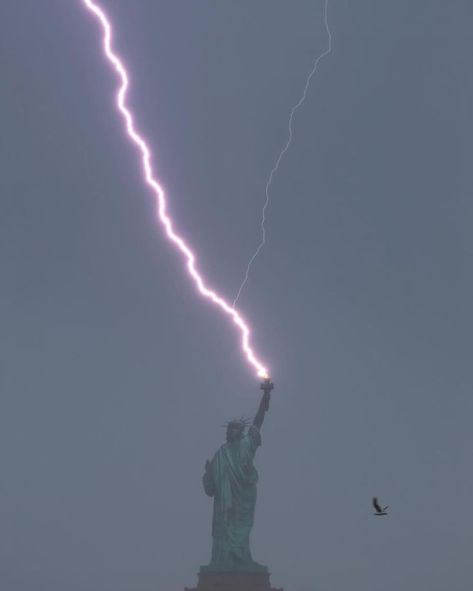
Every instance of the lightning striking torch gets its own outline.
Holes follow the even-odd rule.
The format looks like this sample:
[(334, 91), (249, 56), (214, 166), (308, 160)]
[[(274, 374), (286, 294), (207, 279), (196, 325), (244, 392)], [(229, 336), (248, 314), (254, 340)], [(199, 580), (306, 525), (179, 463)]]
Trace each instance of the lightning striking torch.
[(151, 150), (148, 143), (136, 126), (133, 113), (127, 102), (127, 97), (129, 85), (129, 75), (122, 59), (115, 50), (112, 43), (113, 31), (111, 21), (104, 10), (96, 0), (79, 0), (96, 20), (101, 28), (103, 49), (107, 62), (118, 78), (118, 87), (116, 97), (116, 107), (122, 119), (127, 137), (135, 146), (141, 162), (144, 182), (149, 186), (155, 200), (157, 220), (169, 241), (180, 254), (197, 291), (200, 295), (223, 313), (232, 323), (240, 334), (240, 345), (248, 363), (256, 372), (259, 377), (269, 380), (269, 372), (251, 345), (250, 338), (250, 327), (241, 314), (214, 289), (207, 284), (197, 265), (196, 254), (184, 238), (175, 230), (174, 223), (167, 211), (167, 202), (164, 189), (153, 172)]

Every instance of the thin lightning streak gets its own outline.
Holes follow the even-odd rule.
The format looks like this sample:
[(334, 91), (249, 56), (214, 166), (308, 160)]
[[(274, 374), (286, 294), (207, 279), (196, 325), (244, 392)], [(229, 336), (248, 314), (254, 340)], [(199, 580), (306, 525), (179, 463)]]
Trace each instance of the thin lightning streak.
[(274, 176), (278, 169), (282, 159), (292, 143), (293, 135), (293, 119), (296, 112), (303, 104), (307, 95), (311, 80), (317, 70), (320, 60), (331, 52), (332, 48), (332, 37), (328, 23), (328, 0), (325, 0), (324, 17), (325, 28), (328, 38), (328, 46), (326, 50), (316, 58), (312, 69), (307, 78), (303, 93), (300, 100), (291, 108), (288, 125), (288, 140), (278, 156), (274, 166), (270, 173), (265, 189), (265, 194), (266, 198), (262, 209), (261, 232), (261, 240), (256, 250), (250, 259), (246, 271), (245, 276), (239, 288), (232, 305), (235, 307), (249, 278), (250, 269), (254, 261), (265, 244), (266, 238), (266, 231), (265, 227), (266, 217), (266, 210), (269, 204), (270, 198), (269, 191)]
[(164, 190), (154, 176), (151, 163), (151, 151), (142, 135), (136, 130), (132, 113), (128, 108), (126, 100), (129, 83), (128, 73), (120, 58), (112, 49), (112, 26), (103, 9), (95, 2), (91, 0), (80, 0), (99, 22), (103, 30), (103, 47), (106, 57), (115, 70), (120, 80), (120, 84), (117, 94), (117, 107), (123, 117), (127, 133), (130, 139), (137, 147), (140, 154), (145, 180), (155, 194), (158, 220), (164, 228), (168, 238), (180, 252), (186, 262), (187, 269), (197, 288), (200, 293), (219, 307), (233, 322), (238, 328), (241, 334), (241, 347), (250, 365), (256, 369), (258, 376), (265, 378), (269, 376), (268, 371), (262, 362), (258, 359), (250, 345), (250, 331), (247, 324), (239, 313), (216, 292), (209, 288), (196, 268), (195, 255), (182, 237), (175, 232), (172, 222), (166, 211), (166, 199)]

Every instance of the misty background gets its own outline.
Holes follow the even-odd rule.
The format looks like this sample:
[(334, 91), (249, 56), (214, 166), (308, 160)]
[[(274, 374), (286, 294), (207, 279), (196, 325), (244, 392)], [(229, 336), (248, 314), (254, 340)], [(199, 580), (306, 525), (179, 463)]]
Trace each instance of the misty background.
[[(467, 0), (330, 1), (328, 15), (334, 50), (320, 62), (306, 101), (294, 119), (294, 141), (273, 181), (267, 219), (267, 238), (239, 304), (252, 325), (255, 346), (270, 367), (275, 387), (255, 463), (260, 475), (252, 548), (254, 559), (269, 566), (273, 585), (289, 591), (469, 591), (473, 586), (472, 550), (473, 441), (472, 202), (473, 5)], [(102, 56), (100, 30), (79, 1), (21, 0), (0, 3), (1, 140), (0, 144), (0, 588), (6, 591), (179, 591), (195, 585), (198, 568), (210, 560), (211, 503), (200, 485), (204, 464), (224, 440), (224, 421), (256, 412), (260, 394), (257, 380), (242, 358), (233, 326), (195, 293), (178, 257), (155, 224), (153, 198), (143, 183), (135, 149), (128, 143), (112, 103), (117, 82)], [(258, 240), (266, 178), (287, 138), (288, 113), (299, 98), (315, 57), (327, 48), (322, 1), (240, 0), (103, 0), (116, 29), (115, 45), (131, 72), (130, 100), (138, 125), (153, 146), (155, 171), (165, 186), (177, 228), (198, 251), (199, 265), (209, 281), (232, 301)], [(371, 496), (390, 506), (388, 518), (372, 517)]]

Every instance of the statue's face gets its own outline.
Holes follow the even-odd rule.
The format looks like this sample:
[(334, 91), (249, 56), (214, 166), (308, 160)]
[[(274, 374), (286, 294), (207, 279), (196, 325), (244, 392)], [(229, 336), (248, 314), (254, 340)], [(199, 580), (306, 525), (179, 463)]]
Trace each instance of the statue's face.
[(240, 425), (236, 423), (228, 423), (226, 436), (227, 442), (231, 442), (236, 441), (242, 437), (243, 433), (243, 431)]

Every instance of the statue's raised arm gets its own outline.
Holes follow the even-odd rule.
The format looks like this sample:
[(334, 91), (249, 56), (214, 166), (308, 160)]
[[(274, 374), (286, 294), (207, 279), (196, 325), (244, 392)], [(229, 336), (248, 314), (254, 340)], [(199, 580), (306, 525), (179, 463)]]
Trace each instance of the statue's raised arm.
[(270, 394), (275, 385), (267, 378), (262, 382), (260, 387), (264, 392), (257, 412), (253, 421), (253, 425), (259, 430), (260, 430), (264, 420), (265, 414), (269, 409), (270, 398)]

